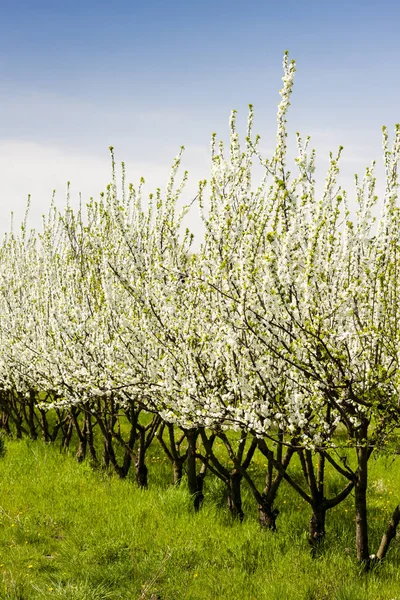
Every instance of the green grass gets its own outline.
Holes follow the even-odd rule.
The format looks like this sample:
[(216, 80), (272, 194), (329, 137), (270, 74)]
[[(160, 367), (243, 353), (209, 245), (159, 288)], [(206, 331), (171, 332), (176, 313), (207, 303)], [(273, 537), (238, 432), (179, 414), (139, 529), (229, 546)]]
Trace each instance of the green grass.
[[(194, 515), (185, 485), (180, 488), (167, 487), (171, 475), (158, 447), (149, 460), (150, 487), (148, 491), (139, 490), (131, 480), (122, 481), (90, 468), (89, 463), (77, 464), (72, 455), (61, 454), (56, 446), (24, 441), (6, 441), (6, 454), (0, 460), (0, 599), (54, 599), (77, 600), (128, 599), (213, 600), (223, 599), (236, 600), (384, 600), (400, 599), (400, 544), (395, 542), (385, 563), (366, 575), (360, 572), (355, 560), (354, 527), (351, 498), (328, 515), (327, 536), (324, 551), (314, 560), (310, 555), (307, 540), (309, 509), (285, 484), (277, 501), (280, 511), (277, 533), (263, 532), (257, 526), (255, 504), (244, 485), (245, 521), (241, 524), (232, 522), (221, 500), (223, 489), (220, 483), (211, 477), (206, 479), (206, 500), (200, 513)], [(372, 486), (370, 496), (371, 546), (374, 551), (390, 512), (400, 494), (398, 465), (383, 457), (371, 463)]]

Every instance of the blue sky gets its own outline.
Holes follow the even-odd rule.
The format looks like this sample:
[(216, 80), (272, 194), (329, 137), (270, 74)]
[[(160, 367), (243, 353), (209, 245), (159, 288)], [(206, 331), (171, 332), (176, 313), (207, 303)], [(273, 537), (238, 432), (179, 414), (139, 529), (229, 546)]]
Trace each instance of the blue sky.
[[(289, 143), (294, 149), (295, 131), (311, 135), (311, 145), (317, 149), (317, 177), (323, 187), (329, 152), (344, 144), (341, 184), (353, 193), (352, 177), (376, 158), (381, 166), (381, 126), (386, 123), (391, 131), (400, 120), (399, 35), (400, 8), (398, 2), (284, 2), (221, 0), (194, 2), (178, 0), (137, 2), (12, 2), (2, 0), (0, 28), (0, 230), (8, 230), (10, 210), (14, 210), (17, 221), (22, 217), (29, 192), (32, 205), (29, 223), (39, 227), (42, 213), (47, 211), (54, 188), (58, 205), (64, 205), (67, 179), (71, 181), (72, 199), (97, 197), (111, 179), (108, 145), (114, 145), (117, 161), (126, 161), (128, 180), (136, 183), (142, 174), (146, 180), (146, 194), (166, 185), (173, 159), (182, 144), (186, 149), (182, 166), (190, 171), (185, 197), (195, 196), (198, 179), (209, 178), (209, 143), (213, 130), (223, 139), (228, 140), (230, 111), (238, 109), (238, 131), (244, 134), (249, 102), (255, 106), (255, 133), (261, 134), (261, 144), (268, 156), (275, 146), (275, 118), (281, 84), (283, 51), (287, 48), (298, 65), (288, 121)], [(199, 232), (199, 221), (195, 210), (188, 223)]]

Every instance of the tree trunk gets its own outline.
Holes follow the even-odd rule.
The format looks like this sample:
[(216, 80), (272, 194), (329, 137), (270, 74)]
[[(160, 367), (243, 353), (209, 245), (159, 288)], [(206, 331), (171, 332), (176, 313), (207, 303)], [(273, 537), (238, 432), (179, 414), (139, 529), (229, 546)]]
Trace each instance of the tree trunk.
[(94, 445), (94, 438), (93, 433), (92, 418), (91, 414), (87, 414), (87, 436), (89, 452), (93, 465), (97, 466), (98, 462), (97, 455)]
[(262, 501), (258, 505), (258, 517), (260, 525), (262, 529), (268, 529), (275, 532), (277, 528), (276, 527), (276, 520), (280, 510), (273, 508), (273, 505), (263, 493), (262, 495)]
[(80, 428), (76, 414), (73, 409), (72, 416), (74, 423), (75, 429), (79, 439), (78, 448), (76, 454), (76, 458), (78, 462), (83, 462), (86, 456), (87, 442), (87, 416), (85, 413), (82, 429)]
[(357, 558), (359, 562), (363, 564), (368, 568), (369, 560), (368, 530), (367, 509), (367, 493), (368, 471), (368, 449), (366, 445), (357, 447), (358, 466), (354, 490), (355, 490), (355, 506), (356, 528), (356, 536)]
[[(148, 471), (147, 467), (145, 463), (146, 447), (146, 431), (144, 427), (140, 427), (139, 432), (139, 447), (137, 452), (137, 456), (135, 462), (135, 466), (136, 480), (139, 487), (142, 488), (147, 489), (148, 485)], [(130, 444), (130, 446), (133, 450), (134, 442), (134, 436), (138, 437), (137, 436), (136, 428), (137, 424), (137, 420), (134, 425), (132, 425)]]
[[(179, 487), (183, 476), (183, 466), (187, 457), (187, 451), (182, 456), (180, 449), (182, 441), (187, 437), (184, 433), (178, 442), (175, 438), (175, 432), (174, 425), (162, 422), (158, 430), (157, 437), (161, 446), (169, 460), (170, 460), (173, 466), (173, 484)], [(163, 435), (166, 425), (167, 427), (170, 447), (167, 445), (163, 437)]]
[(71, 417), (69, 417), (69, 418), (66, 422), (63, 427), (63, 433), (61, 445), (63, 450), (67, 450), (69, 447), (73, 432), (73, 422)]
[(79, 439), (78, 448), (76, 454), (76, 460), (79, 462), (83, 462), (86, 456), (87, 440), (85, 435), (82, 439)]
[(122, 479), (125, 477), (123, 470), (119, 465), (116, 457), (113, 445), (111, 432), (107, 432), (107, 434), (104, 439), (104, 449), (103, 462), (104, 466), (108, 468), (110, 462), (117, 475)]
[(48, 423), (46, 413), (46, 411), (42, 409), (39, 409), (40, 416), (40, 420), (42, 431), (43, 437), (45, 442), (49, 442), (52, 441), (51, 438), (49, 431)]
[(242, 508), (241, 492), (241, 488), (242, 474), (236, 470), (231, 472), (228, 480), (228, 507), (233, 518), (237, 518), (241, 521), (243, 521), (244, 515)]
[(135, 463), (135, 467), (136, 479), (138, 486), (141, 488), (147, 489), (148, 485), (148, 469), (145, 463), (145, 449), (140, 446), (138, 452), (137, 459)]
[(175, 459), (173, 462), (173, 481), (174, 485), (179, 486), (181, 482), (183, 475), (183, 465), (184, 461), (183, 460)]
[(385, 533), (382, 538), (381, 543), (376, 556), (378, 560), (383, 560), (385, 557), (389, 548), (389, 546), (392, 540), (396, 535), (397, 527), (400, 521), (400, 504), (395, 509), (392, 516), (391, 520)]
[(22, 417), (21, 419), (20, 415), (17, 415), (14, 420), (14, 421), (16, 428), (16, 438), (18, 439), (22, 439), (23, 435)]
[[(283, 479), (288, 479), (286, 472), (295, 451), (293, 447), (288, 447), (284, 456), (282, 456), (283, 447), (282, 446), (282, 434), (280, 431), (279, 435), (280, 439), (277, 450), (277, 461), (274, 457), (273, 451), (269, 448), (264, 439), (259, 439), (257, 443), (259, 448), (262, 453), (268, 460), (268, 470), (266, 476), (266, 484), (261, 496), (252, 482), (250, 485), (254, 496), (258, 504), (258, 512), (260, 527), (276, 532), (276, 520), (280, 510), (274, 508), (274, 503), (277, 497), (278, 491)], [(289, 483), (293, 486), (293, 481), (289, 479)], [(273, 478), (274, 470), (278, 471)], [(249, 477), (247, 482), (251, 483)]]
[(196, 470), (196, 445), (198, 434), (197, 428), (191, 430), (185, 431), (188, 443), (187, 467), (187, 471), (188, 485), (189, 493), (195, 497), (197, 493), (198, 489), (198, 484)]
[(318, 548), (323, 541), (325, 537), (326, 508), (323, 503), (313, 506), (313, 512), (310, 520), (309, 527), (309, 542), (311, 546), (311, 553), (313, 557), (314, 557)]
[(1, 415), (0, 424), (1, 422), (1, 428), (6, 431), (6, 433), (10, 435), (11, 433), (11, 431), (9, 425), (9, 413), (3, 411)]
[(108, 445), (106, 439), (104, 439), (103, 446), (102, 465), (105, 470), (109, 469), (110, 459), (108, 448)]
[(146, 465), (142, 462), (138, 460), (135, 465), (136, 480), (139, 487), (145, 489), (149, 488), (148, 487), (148, 469)]
[(147, 487), (147, 470), (144, 464), (144, 456), (139, 456), (144, 443), (144, 433), (141, 433), (140, 437), (141, 441), (140, 442), (139, 453), (137, 456), (134, 451), (134, 447), (138, 437), (137, 428), (137, 422), (135, 419), (131, 426), (129, 438), (125, 443), (119, 432), (117, 439), (119, 442), (125, 449), (121, 470), (124, 478), (126, 478), (129, 472), (133, 460), (134, 460), (136, 477), (139, 487)]
[(36, 395), (34, 391), (29, 391), (29, 400), (28, 407), (29, 411), (27, 416), (27, 420), (31, 439), (35, 440), (38, 438), (35, 423), (35, 411)]
[(196, 477), (196, 490), (194, 496), (194, 508), (195, 512), (199, 511), (202, 505), (204, 498), (203, 489), (204, 481), (206, 473), (206, 466), (203, 464), (198, 475)]

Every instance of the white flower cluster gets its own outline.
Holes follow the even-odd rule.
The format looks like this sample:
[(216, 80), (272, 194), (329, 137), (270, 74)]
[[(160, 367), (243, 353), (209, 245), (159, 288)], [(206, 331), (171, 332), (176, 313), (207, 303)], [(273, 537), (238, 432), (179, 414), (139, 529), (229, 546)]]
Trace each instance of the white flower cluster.
[[(70, 406), (112, 401), (124, 406), (134, 403), (160, 415), (165, 421), (187, 428), (198, 426), (243, 429), (259, 436), (273, 436), (278, 428), (308, 447), (331, 444), (336, 427), (342, 423), (355, 440), (364, 422), (388, 423), (398, 408), (399, 362), (399, 217), (397, 167), (400, 151), (400, 125), (390, 152), (387, 132), (384, 128), (386, 188), (382, 217), (376, 225), (371, 211), (376, 203), (374, 165), (367, 169), (361, 183), (356, 177), (357, 214), (352, 222), (345, 193), (337, 185), (340, 155), (331, 159), (322, 198), (315, 195), (315, 154), (297, 133), (298, 153), (295, 179), (286, 168), (286, 118), (296, 68), (285, 53), (283, 85), (278, 112), (277, 148), (270, 159), (263, 158), (258, 151), (259, 136), (252, 140), (253, 109), (251, 105), (244, 152), (235, 129), (236, 110), (232, 114), (229, 159), (213, 134), (210, 186), (200, 181), (197, 199), (205, 228), (205, 238), (197, 254), (191, 251), (193, 235), (181, 228), (188, 206), (178, 212), (177, 205), (188, 175), (174, 188), (183, 148), (175, 159), (164, 195), (159, 188), (143, 209), (142, 185), (117, 188), (112, 147), (113, 181), (98, 201), (90, 200), (84, 212), (67, 206), (61, 213), (52, 204), (41, 234), (28, 233), (25, 221), (20, 232), (7, 234), (0, 250), (0, 383), (2, 390), (48, 398), (51, 406)], [(252, 161), (256, 158), (265, 168), (265, 177), (252, 192)]]

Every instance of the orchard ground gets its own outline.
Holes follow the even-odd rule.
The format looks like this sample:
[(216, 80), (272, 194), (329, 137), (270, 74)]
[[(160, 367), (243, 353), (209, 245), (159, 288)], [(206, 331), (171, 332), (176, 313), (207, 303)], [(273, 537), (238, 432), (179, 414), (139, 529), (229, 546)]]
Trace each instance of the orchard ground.
[[(235, 600), (400, 600), (400, 544), (395, 540), (385, 561), (367, 574), (356, 566), (354, 534), (354, 500), (351, 495), (328, 516), (326, 541), (314, 560), (310, 555), (307, 529), (310, 516), (309, 508), (284, 482), (278, 497), (278, 532), (261, 531), (257, 522), (256, 506), (247, 488), (243, 486), (245, 519), (243, 523), (233, 521), (226, 508), (222, 484), (209, 473), (205, 481), (205, 499), (202, 509), (196, 515), (184, 481), (180, 487), (171, 487), (171, 467), (159, 446), (151, 447), (149, 459), (149, 490), (140, 490), (131, 479), (121, 480), (105, 472), (92, 469), (88, 461), (77, 464), (73, 452), (60, 454), (59, 445), (27, 440), (15, 441), (6, 439), (6, 453), (0, 460), (0, 598), (10, 600), (66, 599), (75, 600), (132, 599), (193, 600), (226, 599)], [(369, 501), (372, 548), (377, 546), (383, 529), (400, 494), (399, 463), (389, 454), (371, 460), (371, 483)], [(251, 468), (262, 476), (264, 459), (258, 453)]]

